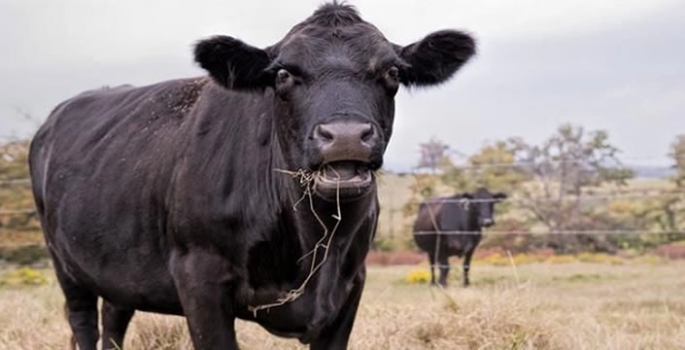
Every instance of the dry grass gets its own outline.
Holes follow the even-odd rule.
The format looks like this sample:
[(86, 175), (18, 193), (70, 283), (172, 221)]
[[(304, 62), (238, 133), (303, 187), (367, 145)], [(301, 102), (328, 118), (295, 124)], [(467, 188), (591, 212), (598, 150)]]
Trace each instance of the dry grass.
[[(510, 266), (476, 266), (472, 272), (472, 289), (457, 288), (459, 273), (454, 273), (452, 287), (444, 291), (422, 285), (406, 285), (405, 276), (417, 267), (370, 267), (369, 279), (351, 341), (351, 349), (617, 349), (685, 349), (685, 299), (681, 296), (685, 283), (685, 261), (654, 264), (613, 265), (588, 263), (574, 263), (558, 265), (536, 263), (517, 266), (518, 285)], [(45, 349), (66, 349), (69, 332), (62, 313), (62, 297), (54, 282), (44, 286), (0, 290), (0, 350)], [(189, 349), (190, 345), (183, 318), (139, 313), (135, 318), (127, 339), (128, 349)], [(254, 324), (238, 322), (239, 341), (244, 349), (306, 349), (296, 341), (281, 339), (270, 335)]]

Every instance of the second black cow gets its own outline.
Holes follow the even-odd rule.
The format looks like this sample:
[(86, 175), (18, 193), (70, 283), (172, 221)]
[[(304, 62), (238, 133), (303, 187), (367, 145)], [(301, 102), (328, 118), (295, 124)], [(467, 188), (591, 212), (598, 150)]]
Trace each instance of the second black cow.
[(431, 273), (431, 284), (435, 284), (434, 267), (439, 267), (440, 271), (439, 283), (443, 286), (447, 286), (447, 278), (449, 271), (449, 256), (463, 257), (463, 281), (465, 287), (470, 286), (469, 273), (471, 258), (482, 237), (481, 228), (494, 225), (494, 204), (506, 198), (506, 193), (492, 193), (483, 187), (472, 193), (464, 193), (448, 197), (432, 198), (420, 204), (418, 216), (413, 227), (414, 239), (418, 247), (428, 253)]

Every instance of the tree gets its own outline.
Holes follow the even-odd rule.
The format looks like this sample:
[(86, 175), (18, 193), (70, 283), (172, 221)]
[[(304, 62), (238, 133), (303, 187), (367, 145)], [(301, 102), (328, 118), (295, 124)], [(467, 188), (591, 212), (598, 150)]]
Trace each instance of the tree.
[(439, 181), (439, 177), (429, 174), (416, 174), (414, 177), (415, 182), (410, 186), (411, 196), (403, 208), (403, 213), (405, 217), (410, 217), (415, 216), (418, 212), (418, 208), (420, 203), (436, 195)]
[(432, 139), (427, 142), (420, 144), (420, 150), (421, 154), (417, 168), (420, 169), (430, 169), (432, 173), (435, 173), (439, 166), (445, 161), (446, 157), (446, 153), (449, 148), (449, 146), (443, 142), (434, 138), (430, 138)]
[(537, 220), (551, 230), (569, 229), (582, 211), (581, 202), (584, 190), (608, 184), (619, 186), (625, 185), (627, 180), (633, 177), (633, 171), (623, 167), (617, 156), (619, 150), (608, 141), (608, 132), (600, 131), (586, 132), (583, 127), (566, 124), (558, 128), (557, 132), (539, 145), (531, 145), (519, 139), (512, 139), (510, 142), (521, 162), (526, 164), (523, 169), (533, 181), (533, 185), (523, 186), (520, 191), (523, 198), (523, 206), (532, 213)]
[(671, 145), (671, 150), (669, 155), (672, 159), (674, 163), (673, 167), (676, 172), (673, 178), (674, 182), (678, 188), (685, 188), (685, 134), (677, 136), (675, 141)]
[(478, 188), (483, 187), (487, 188), (492, 191), (500, 191), (511, 192), (526, 179), (525, 174), (516, 163), (516, 150), (511, 145), (504, 141), (498, 141), (493, 143), (487, 143), (475, 154), (468, 158), (468, 164), (462, 167), (456, 166), (451, 162), (447, 162), (441, 178), (444, 183), (456, 192), (463, 191), (473, 191)]

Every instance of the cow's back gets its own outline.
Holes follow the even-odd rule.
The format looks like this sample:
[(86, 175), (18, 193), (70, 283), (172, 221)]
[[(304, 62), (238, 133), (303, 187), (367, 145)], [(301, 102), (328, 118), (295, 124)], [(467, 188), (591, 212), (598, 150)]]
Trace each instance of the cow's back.
[[(167, 82), (140, 88), (126, 87), (89, 91), (59, 105), (37, 133), (32, 142), (29, 162), (35, 198), (43, 226), (46, 242), (61, 269), (71, 277), (110, 299), (131, 299), (132, 294), (140, 296), (139, 304), (157, 304), (174, 309), (175, 291), (164, 265), (168, 251), (164, 233), (166, 228), (167, 194), (172, 182), (175, 165), (190, 137), (187, 118), (206, 83), (206, 79), (187, 79)], [(124, 292), (118, 287), (137, 283), (137, 287)], [(151, 295), (161, 300), (143, 300)]]
[(429, 253), (435, 251), (436, 247), (436, 233), (441, 230), (439, 225), (442, 207), (442, 203), (438, 201), (428, 201), (420, 204), (418, 213), (413, 228), (413, 233), (415, 242), (419, 248)]
[(458, 234), (463, 231), (470, 231), (475, 230), (471, 224), (471, 219), (467, 216), (471, 213), (465, 209), (462, 203), (456, 200), (458, 198), (436, 198), (422, 203), (419, 207), (419, 212), (413, 228), (413, 233), (415, 242), (420, 249), (430, 254), (441, 255), (450, 255), (462, 256), (466, 250), (476, 246), (480, 239), (480, 235), (464, 234)]

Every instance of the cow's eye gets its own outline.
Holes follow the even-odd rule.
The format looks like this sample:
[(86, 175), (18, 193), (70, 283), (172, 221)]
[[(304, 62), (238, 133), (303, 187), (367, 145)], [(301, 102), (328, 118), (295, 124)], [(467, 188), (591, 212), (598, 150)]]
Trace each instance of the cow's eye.
[(394, 66), (386, 70), (382, 80), (389, 93), (393, 94), (397, 92), (399, 85), (400, 80), (398, 67)]
[(399, 81), (399, 71), (398, 67), (394, 66), (389, 69), (388, 69), (386, 74), (388, 78), (392, 80)]
[(279, 69), (276, 76), (276, 84), (278, 85), (282, 85), (286, 84), (292, 79), (292, 75), (285, 69)]

